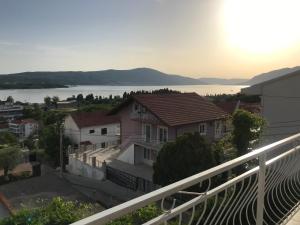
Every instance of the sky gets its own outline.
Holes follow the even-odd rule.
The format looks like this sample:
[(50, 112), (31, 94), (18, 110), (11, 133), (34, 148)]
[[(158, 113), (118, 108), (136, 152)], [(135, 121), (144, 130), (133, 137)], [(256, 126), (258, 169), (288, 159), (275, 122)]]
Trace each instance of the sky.
[(300, 37), (299, 24), (300, 18), (298, 11), (300, 4), (298, 0), (0, 0), (0, 74), (28, 71), (84, 71), (110, 69), (127, 69), (141, 67), (150, 67), (167, 73), (198, 77), (249, 78), (260, 73), (286, 67), (292, 67), (300, 65)]

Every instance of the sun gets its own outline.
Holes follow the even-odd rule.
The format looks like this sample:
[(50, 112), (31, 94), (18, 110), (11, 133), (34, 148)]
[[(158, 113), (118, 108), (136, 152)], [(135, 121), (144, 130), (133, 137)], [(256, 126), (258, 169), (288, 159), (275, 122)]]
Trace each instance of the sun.
[(300, 0), (224, 0), (223, 17), (222, 17), (225, 34), (230, 45), (241, 50), (252, 53), (271, 53), (292, 47), (295, 45), (300, 43), (300, 31), (299, 27), (300, 23), (300, 15), (299, 11), (300, 7)]

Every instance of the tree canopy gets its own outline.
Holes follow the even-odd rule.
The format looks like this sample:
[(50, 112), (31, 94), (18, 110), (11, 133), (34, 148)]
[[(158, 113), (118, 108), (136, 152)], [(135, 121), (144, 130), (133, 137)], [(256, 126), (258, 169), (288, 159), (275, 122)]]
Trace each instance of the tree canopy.
[(87, 204), (79, 203), (71, 201), (66, 201), (59, 197), (56, 197), (48, 204), (42, 207), (34, 209), (23, 209), (19, 211), (14, 215), (0, 221), (0, 225), (59, 225), (67, 225), (90, 215), (92, 206), (91, 204)]
[(185, 134), (177, 138), (174, 142), (166, 143), (163, 147), (159, 152), (157, 159), (153, 166), (154, 172), (153, 179), (154, 183), (162, 185), (167, 185), (210, 168), (215, 165), (214, 153), (213, 152), (212, 145), (206, 141), (199, 133), (189, 134)]
[(235, 146), (236, 147), (238, 152), (238, 156), (240, 156), (247, 153), (253, 142), (258, 141), (262, 134), (265, 123), (264, 119), (257, 115), (244, 110), (237, 110), (234, 114), (232, 119), (232, 123), (234, 128), (232, 133), (233, 137), (232, 141)]
[(0, 147), (0, 168), (4, 170), (4, 176), (7, 180), (8, 178), (8, 171), (14, 169), (14, 168), (19, 162), (21, 154), (20, 148), (17, 146), (13, 146), (3, 145), (1, 146)]

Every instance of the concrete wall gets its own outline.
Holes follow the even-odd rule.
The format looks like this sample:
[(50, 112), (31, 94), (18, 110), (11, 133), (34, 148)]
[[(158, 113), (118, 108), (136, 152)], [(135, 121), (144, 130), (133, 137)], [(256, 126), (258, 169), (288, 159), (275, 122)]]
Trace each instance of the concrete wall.
[(118, 160), (131, 164), (135, 164), (135, 155), (134, 144), (131, 144), (129, 147), (118, 156)]
[(89, 178), (98, 180), (102, 180), (105, 178), (103, 169), (98, 167), (92, 167), (92, 166), (81, 161), (73, 157), (69, 157), (69, 163), (67, 166), (67, 171), (72, 174)]
[[(75, 144), (79, 144), (80, 142), (89, 141), (93, 144), (102, 145), (100, 144), (104, 142), (107, 143), (106, 146), (114, 145), (118, 143), (120, 138), (119, 136), (120, 132), (120, 124), (118, 123), (102, 125), (96, 126), (86, 127), (79, 129), (74, 121), (71, 116), (68, 116), (65, 120), (65, 135), (70, 138), (73, 143)], [(101, 135), (101, 129), (103, 128), (107, 128), (107, 135)], [(94, 133), (90, 134), (90, 130), (94, 130)]]
[(262, 90), (262, 113), (263, 117), (267, 120), (268, 125), (265, 136), (266, 140), (271, 141), (278, 140), (291, 135), (300, 131), (300, 87), (299, 89), (300, 81), (300, 76), (292, 76), (282, 79), (275, 82), (270, 83), (264, 86)]

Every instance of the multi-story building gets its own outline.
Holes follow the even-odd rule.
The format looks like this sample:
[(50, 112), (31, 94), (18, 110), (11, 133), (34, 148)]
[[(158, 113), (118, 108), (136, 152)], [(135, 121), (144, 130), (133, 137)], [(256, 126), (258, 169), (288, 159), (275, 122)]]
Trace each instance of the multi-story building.
[(19, 118), (23, 116), (23, 111), (24, 107), (21, 105), (15, 105), (12, 103), (6, 103), (2, 105), (0, 105), (0, 117), (4, 118), (5, 119), (12, 119)]
[(17, 137), (22, 138), (27, 138), (31, 135), (38, 131), (38, 122), (32, 119), (24, 119), (20, 120), (14, 120), (9, 122), (9, 131), (15, 134)]
[[(117, 160), (113, 161), (108, 165), (144, 180), (142, 180), (143, 185), (142, 190), (147, 190), (147, 182), (151, 184), (152, 176), (152, 165), (159, 151), (166, 142), (174, 141), (177, 137), (185, 133), (189, 133), (198, 132), (209, 140), (214, 141), (223, 137), (226, 131), (226, 122), (228, 114), (214, 104), (195, 93), (184, 93), (180, 94), (149, 94), (135, 95), (116, 108), (111, 111), (111, 114), (119, 116), (121, 120), (121, 151)], [(140, 172), (144, 171), (144, 175)]]
[(261, 98), (261, 114), (266, 121), (266, 126), (264, 130), (263, 139), (264, 143), (270, 143), (282, 139), (291, 135), (299, 132), (300, 124), (299, 126), (300, 119), (299, 115), (300, 105), (300, 91), (299, 87), (300, 79), (300, 71), (295, 71), (295, 72), (276, 78), (267, 81), (242, 89), (241, 92), (247, 95), (259, 95)]
[(72, 143), (76, 145), (83, 145), (87, 143), (94, 145), (98, 148), (104, 148), (110, 146), (119, 144), (120, 136), (120, 122), (118, 116), (106, 116), (107, 113), (102, 111), (98, 111), (94, 112), (81, 112), (73, 113), (66, 117), (64, 125), (64, 134), (71, 139)]

